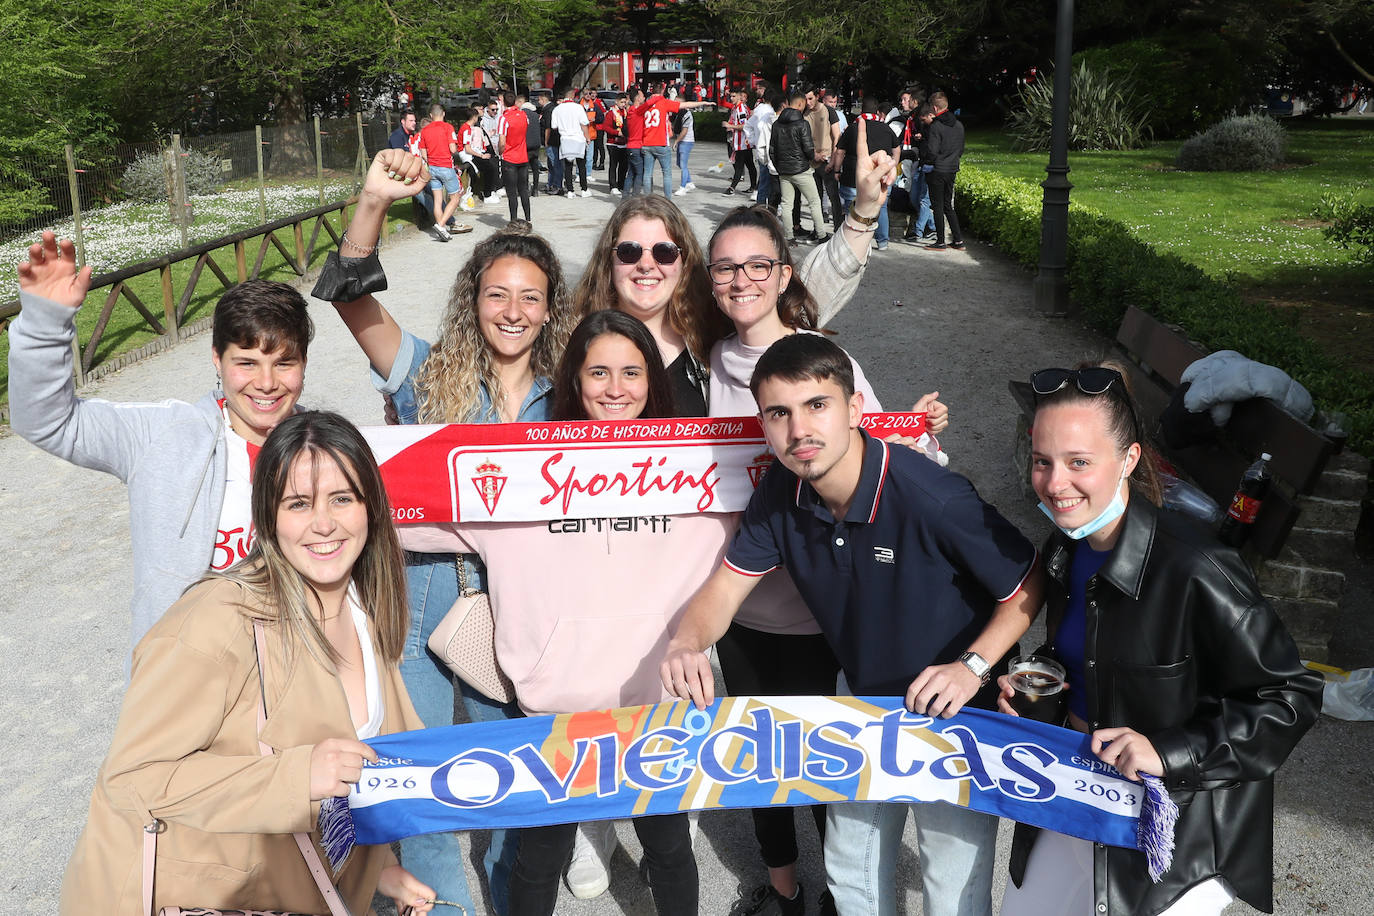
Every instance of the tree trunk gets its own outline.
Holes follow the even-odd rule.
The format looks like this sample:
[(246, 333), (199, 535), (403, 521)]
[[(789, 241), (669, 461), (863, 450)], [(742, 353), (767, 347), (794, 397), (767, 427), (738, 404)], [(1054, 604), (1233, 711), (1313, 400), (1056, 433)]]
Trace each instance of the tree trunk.
[(274, 125), (263, 133), (270, 137), (265, 153), (271, 154), (266, 170), (273, 176), (309, 177), (313, 179), (315, 175), (315, 161), (313, 132), (306, 116), (306, 106), (302, 84), (294, 81), (280, 88), (274, 100)]

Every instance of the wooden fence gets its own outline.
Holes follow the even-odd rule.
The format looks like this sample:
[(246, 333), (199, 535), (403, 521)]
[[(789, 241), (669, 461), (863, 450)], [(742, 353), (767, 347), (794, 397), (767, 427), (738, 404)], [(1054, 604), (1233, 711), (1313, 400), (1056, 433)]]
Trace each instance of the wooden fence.
[[(92, 278), (91, 290), (109, 289), (89, 338), (83, 343), (79, 338), (73, 342), (76, 381), (79, 386), (88, 381), (95, 366), (99, 344), (116, 305), (124, 298), (161, 339), (152, 348), (159, 350), (176, 343), (181, 337), (186, 312), (206, 267), (224, 288), (260, 276), (269, 246), (274, 247), (299, 277), (306, 274), (323, 230), (332, 246), (337, 247), (348, 221), (348, 208), (357, 202), (355, 196), (234, 233)], [(155, 272), (159, 274), (161, 290), (160, 312), (143, 301), (128, 285), (129, 280)], [(0, 331), (7, 330), (10, 320), (21, 311), (18, 299), (0, 306)], [(190, 273), (179, 293), (175, 287), (172, 266), (194, 260)], [(234, 260), (233, 278), (215, 256), (226, 260), (231, 246)], [(313, 219), (316, 223), (307, 240), (303, 227)], [(288, 229), (291, 235), (287, 241), (282, 240)], [(8, 410), (0, 419), (8, 420)]]

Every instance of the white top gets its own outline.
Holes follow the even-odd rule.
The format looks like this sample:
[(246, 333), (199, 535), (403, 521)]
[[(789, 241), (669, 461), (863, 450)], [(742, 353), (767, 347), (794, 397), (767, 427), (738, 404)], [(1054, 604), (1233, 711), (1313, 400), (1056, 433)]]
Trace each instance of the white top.
[(348, 606), (357, 632), (362, 655), (365, 689), (365, 700), (368, 713), (368, 720), (364, 725), (357, 728), (357, 739), (362, 740), (378, 736), (383, 723), (385, 710), (381, 692), (375, 653), (366, 615), (356, 600), (356, 593), (351, 587), (347, 599)]
[(222, 436), (227, 460), (226, 467), (225, 497), (221, 507), (210, 568), (219, 571), (227, 569), (247, 556), (252, 544), (253, 536), (251, 502), (251, 464), (249, 443), (233, 430), (227, 407), (220, 405), (224, 419)]
[(551, 118), (551, 127), (559, 132), (559, 156), (563, 159), (576, 159), (582, 156), (586, 148), (586, 141), (583, 129), (589, 124), (588, 115), (579, 102), (565, 100), (556, 106)]

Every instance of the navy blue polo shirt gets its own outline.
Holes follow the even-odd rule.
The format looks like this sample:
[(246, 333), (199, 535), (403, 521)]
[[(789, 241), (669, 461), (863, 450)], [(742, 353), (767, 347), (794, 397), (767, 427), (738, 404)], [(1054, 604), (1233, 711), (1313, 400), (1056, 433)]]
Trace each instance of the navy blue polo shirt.
[(780, 566), (786, 567), (836, 653), (855, 695), (903, 695), (916, 675), (929, 665), (955, 661), (984, 629), (996, 604), (1016, 595), (1037, 558), (1035, 547), (991, 506), (984, 502), (967, 479), (906, 448), (894, 448), (861, 432), (865, 451), (860, 479), (847, 516), (837, 521), (813, 488), (776, 461), (755, 492), (724, 562), (743, 575), (761, 576)]

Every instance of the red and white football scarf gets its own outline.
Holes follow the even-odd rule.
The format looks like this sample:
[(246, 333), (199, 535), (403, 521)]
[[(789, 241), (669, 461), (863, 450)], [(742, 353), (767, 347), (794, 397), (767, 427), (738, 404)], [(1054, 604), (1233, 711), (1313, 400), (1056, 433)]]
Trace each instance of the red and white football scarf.
[[(541, 521), (562, 518), (588, 518), (742, 511), (773, 458), (756, 417), (676, 418), (628, 421), (370, 427), (362, 430), (377, 457), (397, 524), (416, 523)], [(918, 438), (925, 430), (925, 414), (876, 413), (863, 416), (863, 428), (878, 439), (897, 433)]]

